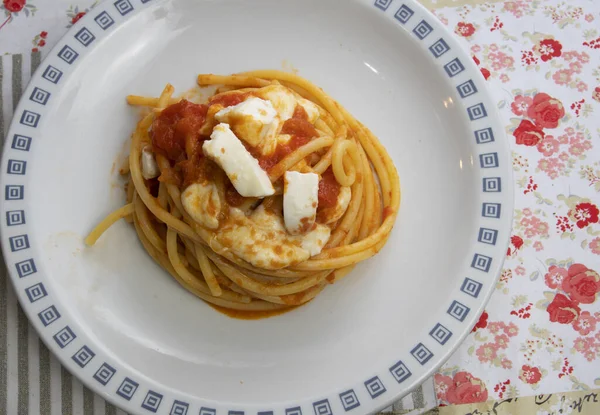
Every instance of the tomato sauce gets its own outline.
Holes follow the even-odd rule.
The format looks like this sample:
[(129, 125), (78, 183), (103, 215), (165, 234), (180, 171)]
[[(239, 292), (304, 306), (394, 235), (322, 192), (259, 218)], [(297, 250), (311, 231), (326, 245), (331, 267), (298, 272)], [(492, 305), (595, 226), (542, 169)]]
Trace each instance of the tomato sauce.
[(281, 134), (286, 134), (291, 135), (291, 139), (287, 143), (278, 145), (275, 151), (271, 154), (267, 156), (262, 155), (256, 148), (248, 148), (251, 154), (259, 161), (259, 165), (267, 172), (288, 155), (297, 149), (306, 144), (314, 137), (319, 135), (314, 127), (308, 120), (308, 115), (302, 106), (297, 105), (294, 112), (293, 116), (284, 123), (282, 127)]
[(292, 306), (284, 308), (272, 310), (254, 311), (256, 310), (236, 310), (218, 306), (207, 302), (207, 304), (215, 310), (229, 317), (242, 320), (256, 320), (263, 319), (280, 315), (284, 314), (293, 310), (301, 306)]
[(214, 97), (209, 100), (209, 105), (219, 104), (225, 107), (233, 106), (241, 103), (248, 97), (249, 93), (230, 93), (226, 94), (219, 95)]
[(229, 183), (226, 189), (225, 194), (225, 199), (229, 206), (236, 207), (240, 206), (244, 202), (245, 198), (238, 193), (234, 186), (230, 183)]
[(199, 131), (205, 120), (208, 108), (206, 105), (192, 103), (186, 100), (181, 101), (166, 108), (160, 114), (154, 121), (152, 125), (151, 136), (153, 145), (155, 149), (163, 153), (169, 159), (173, 161), (180, 161), (185, 157), (186, 145), (186, 141), (190, 140), (192, 142), (187, 147), (201, 153), (201, 139)]
[(335, 207), (340, 190), (341, 186), (336, 180), (333, 172), (330, 166), (323, 174), (319, 183), (318, 198), (318, 206), (319, 210), (323, 208), (330, 208)]
[(250, 153), (259, 161), (261, 168), (268, 172), (278, 163), (284, 158), (298, 148), (309, 142), (310, 138), (299, 136), (293, 136), (287, 143), (278, 145), (273, 153), (266, 156), (262, 155), (258, 149), (254, 148), (249, 148)]
[(201, 183), (211, 178), (214, 179), (217, 175), (222, 174), (220, 169), (216, 163), (209, 159), (199, 155), (197, 155), (190, 159), (177, 163), (176, 168), (181, 170), (183, 177), (183, 181), (182, 188), (186, 188), (193, 183)]
[(393, 213), (393, 209), (389, 206), (385, 206), (387, 207), (384, 207), (382, 215), (382, 220), (384, 220)]
[(309, 122), (307, 113), (301, 105), (297, 105), (294, 112), (293, 116), (288, 120), (284, 123), (281, 132), (283, 134), (288, 134), (294, 136), (308, 138), (312, 138), (318, 135), (317, 131), (313, 125)]
[(180, 169), (176, 169), (172, 167), (171, 168), (163, 169), (161, 170), (161, 174), (158, 179), (158, 181), (168, 184), (172, 184), (180, 187), (183, 180), (181, 174)]

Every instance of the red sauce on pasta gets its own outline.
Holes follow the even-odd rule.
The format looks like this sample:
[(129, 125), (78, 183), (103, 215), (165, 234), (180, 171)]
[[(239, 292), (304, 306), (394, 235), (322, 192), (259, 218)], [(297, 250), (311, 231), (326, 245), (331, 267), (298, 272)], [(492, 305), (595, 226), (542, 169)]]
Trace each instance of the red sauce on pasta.
[(229, 206), (236, 207), (240, 206), (244, 202), (245, 198), (239, 194), (235, 188), (232, 184), (229, 184), (226, 189), (225, 194), (225, 199)]
[(387, 206), (385, 207), (384, 207), (382, 215), (382, 220), (384, 220), (393, 213), (393, 209), (391, 207)]
[(201, 183), (207, 180), (215, 179), (217, 175), (222, 175), (222, 170), (213, 161), (200, 155), (196, 155), (191, 159), (180, 162), (175, 166), (182, 170), (183, 176), (182, 188), (184, 189), (194, 183)]
[(248, 93), (227, 93), (212, 97), (209, 101), (209, 105), (219, 104), (225, 107), (233, 106), (241, 103), (248, 97)]
[(246, 320), (254, 320), (263, 319), (280, 315), (291, 311), (301, 306), (293, 306), (272, 310), (257, 311), (253, 310), (239, 310), (222, 307), (207, 302), (207, 304), (215, 310), (229, 317), (237, 319)]
[(340, 192), (340, 184), (336, 180), (333, 172), (330, 166), (323, 174), (319, 183), (318, 200), (318, 208), (330, 208), (336, 205), (338, 196)]
[(293, 116), (284, 123), (282, 127), (281, 134), (287, 134), (293, 136), (287, 143), (278, 145), (276, 149), (272, 154), (265, 156), (255, 149), (250, 148), (249, 150), (258, 161), (260, 166), (266, 171), (268, 171), (288, 155), (300, 147), (306, 144), (318, 134), (314, 126), (308, 121), (308, 117), (306, 112), (302, 106), (297, 105), (294, 112)]
[(272, 154), (265, 156), (260, 153), (257, 149), (249, 149), (253, 156), (258, 159), (260, 166), (267, 172), (284, 158), (298, 148), (309, 142), (310, 138), (299, 136), (293, 136), (287, 143), (278, 145), (274, 152)]
[(293, 116), (285, 122), (282, 128), (281, 134), (288, 134), (297, 137), (312, 138), (318, 135), (317, 131), (313, 125), (308, 121), (308, 116), (305, 110), (301, 105), (297, 105), (294, 112)]
[(208, 108), (206, 105), (196, 104), (190, 102), (186, 100), (181, 101), (166, 108), (160, 114), (154, 121), (152, 125), (151, 136), (154, 148), (166, 155), (166, 157), (173, 161), (180, 161), (185, 157), (186, 147), (196, 149), (201, 145), (201, 139), (199, 131), (205, 120)]

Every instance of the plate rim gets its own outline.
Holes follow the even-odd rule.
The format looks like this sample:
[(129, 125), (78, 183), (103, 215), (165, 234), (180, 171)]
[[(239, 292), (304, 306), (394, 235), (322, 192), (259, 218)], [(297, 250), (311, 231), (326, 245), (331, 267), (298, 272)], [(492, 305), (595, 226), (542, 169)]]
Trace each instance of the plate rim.
[[(108, 364), (106, 360), (120, 360), (103, 351), (93, 351), (94, 342), (82, 343), (71, 327), (79, 327), (79, 323), (59, 312), (57, 300), (42, 308), (33, 304), (40, 299), (53, 296), (43, 286), (43, 276), (37, 284), (22, 283), (22, 278), (38, 273), (33, 259), (22, 254), (36, 243), (27, 239), (25, 215), (27, 205), (23, 196), (26, 179), (26, 161), (10, 158), (18, 151), (28, 151), (44, 109), (51, 93), (36, 85), (47, 85), (46, 89), (55, 90), (63, 75), (68, 79), (70, 65), (80, 57), (84, 58), (90, 44), (113, 32), (115, 28), (147, 8), (157, 6), (169, 0), (111, 0), (99, 4), (69, 29), (51, 50), (32, 76), (16, 107), (5, 139), (0, 184), (4, 191), (0, 229), (3, 252), (8, 272), (20, 304), (38, 335), (66, 369), (107, 401), (132, 413), (144, 413), (142, 409), (153, 412), (188, 413), (189, 407), (212, 401), (209, 397), (193, 397), (194, 402), (184, 400), (192, 398), (140, 373), (126, 365)], [(291, 404), (282, 402), (272, 406), (273, 410), (260, 411), (258, 403), (242, 408), (226, 402), (211, 402), (215, 408), (200, 407), (200, 415), (213, 415), (217, 412), (227, 412), (231, 415), (242, 415), (246, 412), (257, 412), (261, 415), (272, 415), (275, 411), (291, 415), (310, 415), (326, 415), (358, 409), (362, 412), (374, 412), (384, 408), (411, 391), (432, 375), (460, 346), (491, 297), (500, 274), (512, 227), (514, 208), (514, 186), (509, 145), (489, 88), (472, 60), (453, 34), (428, 10), (415, 0), (356, 0), (379, 9), (383, 18), (391, 19), (404, 29), (406, 35), (417, 39), (433, 56), (432, 61), (442, 67), (451, 80), (465, 71), (470, 79), (459, 85), (450, 81), (464, 102), (472, 102), (472, 96), (479, 94), (476, 101), (482, 101), (469, 107), (461, 101), (471, 121), (479, 126), (484, 117), (487, 135), (476, 136), (477, 144), (495, 143), (496, 153), (479, 154), (490, 158), (480, 158), (481, 169), (503, 169), (488, 184), (483, 177), (483, 192), (488, 185), (491, 193), (501, 193), (501, 206), (489, 214), (502, 222), (497, 230), (484, 228), (479, 230), (496, 231), (479, 237), (479, 241), (492, 239), (501, 257), (475, 254), (471, 267), (492, 276), (484, 283), (471, 279), (473, 286), (460, 291), (477, 299), (466, 306), (455, 299), (447, 313), (462, 323), (462, 331), (453, 337), (439, 322), (429, 334), (443, 346), (448, 340), (449, 344), (432, 363), (428, 363), (435, 355), (421, 342), (411, 351), (412, 357), (425, 368), (413, 376), (409, 365), (400, 360), (386, 370), (373, 369), (373, 375), (364, 381), (363, 390), (357, 391), (361, 382), (353, 384), (350, 389), (333, 387), (321, 397)], [(409, 381), (398, 393), (385, 395), (391, 378), (399, 384)], [(108, 386), (118, 372), (139, 374), (137, 382), (126, 375), (119, 385), (114, 381)], [(450, 312), (456, 302), (469, 310), (460, 319)], [(97, 370), (87, 365), (96, 357), (107, 356)], [(62, 318), (68, 321), (65, 327), (57, 331), (58, 326), (47, 327)], [(23, 210), (10, 210), (15, 200), (21, 200)], [(450, 50), (455, 58), (443, 65), (448, 59), (442, 59)], [(32, 134), (21, 135), (23, 127)], [(496, 237), (502, 233), (506, 234), (503, 241)], [(504, 160), (507, 166), (500, 166), (499, 160)], [(150, 388), (141, 383), (149, 380)], [(437, 33), (432, 44), (431, 33)], [(153, 390), (160, 386), (160, 393)], [(482, 215), (486, 218), (484, 205)]]

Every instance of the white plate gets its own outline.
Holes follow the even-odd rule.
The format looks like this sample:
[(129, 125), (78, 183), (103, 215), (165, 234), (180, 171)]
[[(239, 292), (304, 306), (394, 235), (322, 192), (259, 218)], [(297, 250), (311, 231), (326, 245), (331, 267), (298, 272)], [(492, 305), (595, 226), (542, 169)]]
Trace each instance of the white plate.
[[(184, 1), (110, 0), (99, 5), (71, 29), (43, 63), (20, 101), (6, 142), (2, 167), (2, 240), (5, 258), (22, 305), (45, 342), (71, 372), (103, 397), (132, 413), (213, 414), (265, 413), (316, 415), (371, 412), (388, 404), (419, 384), (452, 353), (473, 325), (493, 289), (506, 251), (512, 212), (511, 168), (505, 138), (481, 76), (469, 57), (436, 19), (412, 0), (256, 0)], [(337, 99), (380, 138), (394, 159), (401, 178), (403, 199), (393, 236), (379, 255), (357, 267), (347, 279), (328, 288), (311, 303), (282, 316), (256, 321), (240, 321), (223, 316), (184, 290), (144, 253), (130, 225), (118, 222), (92, 249), (83, 248), (82, 238), (102, 217), (125, 201), (113, 163), (121, 155), (139, 114), (125, 104), (125, 94), (157, 95), (168, 81), (180, 92), (193, 87), (197, 73), (229, 73), (261, 68), (278, 68), (292, 66)]]

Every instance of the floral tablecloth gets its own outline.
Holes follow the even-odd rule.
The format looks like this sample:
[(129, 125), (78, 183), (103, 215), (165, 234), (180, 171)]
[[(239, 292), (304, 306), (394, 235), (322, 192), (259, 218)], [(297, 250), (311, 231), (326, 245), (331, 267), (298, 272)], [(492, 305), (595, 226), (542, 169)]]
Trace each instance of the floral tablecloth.
[(458, 404), (546, 393), (600, 388), (600, 246), (600, 1), (527, 0), (491, 2), (462, 1), (463, 6), (436, 8), (435, 15), (459, 36), (486, 78), (498, 108), (512, 152), (516, 189), (513, 231), (503, 271), (489, 305), (467, 340), (435, 376), (437, 398), (441, 404)]
[[(421, 0), (449, 29), (455, 32), (486, 78), (499, 112), (512, 152), (516, 193), (513, 231), (503, 271), (491, 301), (467, 340), (434, 377), (436, 398), (441, 406), (464, 404), (567, 391), (589, 391), (600, 387), (600, 218), (600, 0), (513, 0)], [(0, 54), (27, 54), (40, 51), (42, 58), (63, 33), (97, 3), (90, 0), (1, 0), (0, 11), (4, 13), (0, 26)]]

